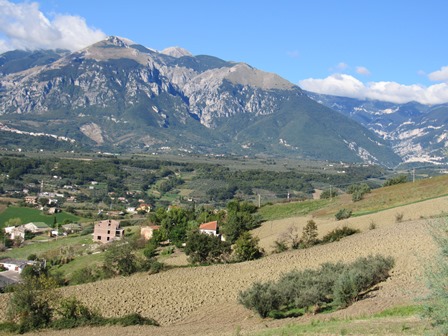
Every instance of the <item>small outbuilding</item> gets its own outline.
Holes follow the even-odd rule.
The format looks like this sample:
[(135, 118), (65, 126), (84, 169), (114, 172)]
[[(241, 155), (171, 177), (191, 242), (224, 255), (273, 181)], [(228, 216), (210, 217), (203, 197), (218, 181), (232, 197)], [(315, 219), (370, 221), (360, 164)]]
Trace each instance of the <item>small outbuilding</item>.
[(9, 258), (5, 258), (5, 259), (0, 260), (0, 266), (10, 271), (14, 271), (19, 273), (20, 274), (23, 270), (25, 267), (25, 266), (29, 264), (29, 262), (25, 260), (21, 260)]

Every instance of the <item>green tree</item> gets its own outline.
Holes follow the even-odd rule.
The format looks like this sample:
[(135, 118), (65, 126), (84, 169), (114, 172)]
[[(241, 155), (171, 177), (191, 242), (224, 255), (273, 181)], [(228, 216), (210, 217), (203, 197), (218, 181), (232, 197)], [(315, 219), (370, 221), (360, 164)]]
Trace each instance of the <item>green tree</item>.
[(54, 280), (44, 275), (40, 276), (26, 278), (24, 282), (17, 285), (11, 297), (8, 307), (8, 316), (10, 321), (18, 324), (21, 333), (49, 326), (53, 316), (53, 306), (56, 299), (56, 293), (53, 291), (56, 286)]
[(336, 192), (335, 188), (331, 188), (333, 189), (327, 189), (322, 192), (320, 196), (320, 199), (329, 199), (337, 196), (337, 190)]
[(259, 237), (253, 237), (250, 232), (243, 232), (240, 236), (235, 243), (234, 251), (235, 255), (237, 261), (245, 261), (257, 259), (263, 256), (263, 252), (258, 245), (259, 241)]
[(22, 220), (19, 218), (12, 218), (8, 220), (7, 220), (4, 225), (4, 226), (8, 227), (6, 226), (20, 226), (22, 224)]
[(40, 197), (38, 201), (41, 206), (45, 206), (48, 205), (49, 199), (44, 197)]
[(105, 270), (109, 273), (113, 275), (130, 275), (138, 271), (139, 267), (138, 259), (133, 252), (131, 245), (126, 242), (120, 241), (111, 243), (107, 250), (105, 254), (104, 265)]
[(196, 264), (217, 263), (225, 261), (229, 256), (231, 251), (231, 247), (229, 243), (224, 241), (221, 241), (220, 237), (201, 233), (197, 230), (196, 230), (189, 233), (185, 248), (185, 252), (189, 259), (191, 263)]
[(150, 217), (151, 222), (157, 225), (161, 226), (159, 230), (162, 240), (169, 239), (173, 243), (179, 246), (185, 242), (189, 226), (189, 222), (194, 219), (194, 213), (188, 210), (180, 208), (172, 208), (168, 211), (163, 208), (158, 208), (155, 213), (151, 214)]
[(301, 239), (303, 247), (307, 248), (312, 246), (318, 243), (318, 238), (317, 240), (318, 235), (318, 231), (317, 226), (314, 220), (309, 220), (304, 228), (303, 227), (302, 239)]
[(247, 202), (241, 202), (237, 200), (233, 200), (227, 204), (227, 217), (225, 221), (222, 226), (222, 231), (227, 239), (230, 243), (234, 243), (242, 233), (248, 231), (257, 227), (261, 223), (261, 218), (255, 213), (257, 209), (256, 206), (251, 203)]

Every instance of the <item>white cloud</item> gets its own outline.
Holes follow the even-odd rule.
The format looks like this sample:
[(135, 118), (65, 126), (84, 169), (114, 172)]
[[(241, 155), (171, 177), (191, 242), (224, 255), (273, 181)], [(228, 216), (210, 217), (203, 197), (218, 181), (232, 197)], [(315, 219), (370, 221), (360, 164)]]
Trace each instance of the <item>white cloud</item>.
[(356, 71), (358, 74), (367, 76), (370, 75), (370, 71), (365, 67), (361, 66), (357, 66), (356, 69)]
[(334, 74), (324, 79), (317, 79), (311, 78), (300, 81), (299, 84), (303, 89), (314, 92), (319, 93), (361, 99), (369, 99), (399, 103), (406, 103), (412, 101), (416, 101), (425, 104), (440, 104), (448, 102), (448, 84), (442, 83), (427, 87), (419, 85), (405, 85), (394, 82), (376, 82), (364, 83), (352, 76), (345, 74)]
[(329, 70), (333, 72), (342, 72), (348, 69), (349, 67), (349, 65), (343, 62), (338, 63), (335, 67), (330, 68)]
[(428, 78), (433, 81), (448, 81), (448, 66), (443, 66), (441, 69), (433, 72), (428, 75)]
[(85, 19), (78, 16), (66, 15), (57, 15), (51, 20), (42, 13), (39, 9), (39, 4), (35, 2), (30, 2), (14, 3), (7, 0), (0, 0), (0, 36), (4, 36), (0, 40), (0, 52), (15, 49), (51, 49), (60, 48), (72, 50), (78, 50), (89, 45), (105, 38), (107, 36), (100, 30), (87, 26)]

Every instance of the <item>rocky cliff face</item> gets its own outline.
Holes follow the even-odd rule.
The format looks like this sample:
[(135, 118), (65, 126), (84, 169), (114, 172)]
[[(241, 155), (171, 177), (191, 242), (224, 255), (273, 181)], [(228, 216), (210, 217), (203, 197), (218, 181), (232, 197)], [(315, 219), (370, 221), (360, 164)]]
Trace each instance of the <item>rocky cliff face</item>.
[(353, 119), (374, 132), (382, 138), (390, 142), (393, 149), (402, 159), (405, 163), (436, 164), (446, 163), (447, 159), (446, 150), (448, 143), (448, 104), (433, 106), (428, 106), (413, 102), (403, 104), (399, 104), (377, 101), (365, 100), (316, 94), (308, 92), (309, 96), (319, 102)]
[[(316, 105), (296, 86), (275, 74), (263, 72), (243, 63), (227, 62), (212, 56), (192, 56), (188, 51), (177, 47), (158, 52), (122, 38), (111, 37), (75, 53), (60, 52), (52, 54), (37, 65), (27, 63), (10, 55), (0, 65), (9, 69), (0, 75), (0, 119), (17, 128), (33, 129), (37, 122), (48, 130), (93, 145), (136, 150), (146, 148), (172, 148), (194, 151), (277, 154), (313, 157), (335, 160), (358, 161), (394, 164), (400, 159), (391, 152), (383, 149), (388, 146), (372, 134), (333, 111)], [(329, 131), (322, 126), (327, 118), (345, 125), (340, 132)], [(313, 118), (316, 108), (323, 113), (320, 119)], [(291, 125), (300, 128), (302, 132), (295, 132)], [(11, 59), (21, 64), (14, 68)], [(267, 133), (263, 139), (258, 135)], [(326, 127), (335, 127), (329, 123)]]

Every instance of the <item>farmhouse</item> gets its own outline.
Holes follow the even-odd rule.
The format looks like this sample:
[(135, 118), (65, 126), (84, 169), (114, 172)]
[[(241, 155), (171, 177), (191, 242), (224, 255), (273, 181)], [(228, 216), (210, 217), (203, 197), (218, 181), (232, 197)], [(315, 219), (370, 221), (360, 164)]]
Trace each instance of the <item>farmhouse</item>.
[(204, 223), (199, 226), (199, 229), (201, 233), (217, 236), (219, 235), (218, 230), (218, 225), (217, 221), (211, 221), (213, 222)]
[(25, 196), (25, 202), (26, 204), (37, 205), (38, 198), (36, 197), (38, 196)]
[(16, 227), (7, 227), (4, 229), (6, 234), (8, 234), (10, 239), (13, 240), (17, 238), (19, 238), (22, 240), (26, 239), (25, 238), (25, 230), (24, 226), (20, 226)]
[(31, 222), (24, 225), (23, 224), (24, 229), (33, 233), (43, 233), (50, 232), (51, 230), (51, 229), (46, 223), (42, 222)]
[(145, 212), (147, 213), (151, 211), (151, 206), (148, 204), (143, 203), (139, 205), (136, 209), (137, 212)]
[(124, 235), (124, 229), (120, 228), (120, 222), (116, 220), (112, 220), (108, 219), (110, 220), (105, 220), (97, 222), (94, 227), (93, 240), (98, 242), (105, 243), (112, 242), (112, 241), (121, 239)]

